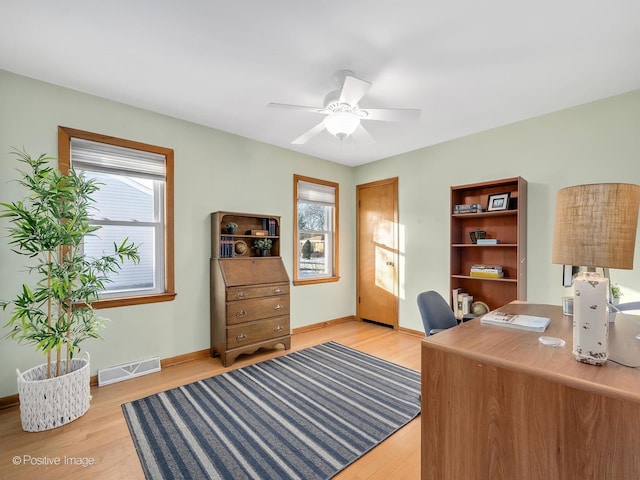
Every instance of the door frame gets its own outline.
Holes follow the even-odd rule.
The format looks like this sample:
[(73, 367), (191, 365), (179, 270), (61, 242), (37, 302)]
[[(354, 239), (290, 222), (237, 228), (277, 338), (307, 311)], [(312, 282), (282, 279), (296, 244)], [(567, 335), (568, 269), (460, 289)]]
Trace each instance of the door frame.
[(360, 195), (361, 189), (392, 184), (394, 188), (393, 211), (393, 221), (395, 225), (393, 237), (394, 262), (396, 270), (394, 285), (395, 296), (392, 311), (393, 316), (392, 321), (392, 326), (394, 330), (399, 330), (399, 281), (400, 277), (399, 264), (399, 225), (398, 220), (399, 216), (398, 209), (398, 177), (393, 177), (387, 179), (356, 185), (356, 300), (356, 320), (363, 321), (360, 312), (360, 304), (359, 300), (360, 294), (360, 243), (359, 239), (360, 229)]

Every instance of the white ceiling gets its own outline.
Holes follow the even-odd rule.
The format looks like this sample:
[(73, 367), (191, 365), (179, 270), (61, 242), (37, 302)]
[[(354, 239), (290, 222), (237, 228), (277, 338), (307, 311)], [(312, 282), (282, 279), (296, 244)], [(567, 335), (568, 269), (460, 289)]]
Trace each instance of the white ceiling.
[[(378, 0), (226, 0), (0, 0), (0, 65), (2, 69), (351, 166), (384, 158), (516, 121), (640, 88), (640, 0), (539, 0), (535, 1), (499, 0)], [(306, 144), (294, 147), (290, 142), (323, 119), (320, 114), (265, 108), (269, 102), (322, 106), (324, 95), (335, 88), (333, 73), (346, 68), (374, 85), (360, 103), (361, 108), (421, 108), (421, 119), (414, 123), (363, 122), (377, 143), (359, 146), (350, 139), (341, 142), (325, 131)]]

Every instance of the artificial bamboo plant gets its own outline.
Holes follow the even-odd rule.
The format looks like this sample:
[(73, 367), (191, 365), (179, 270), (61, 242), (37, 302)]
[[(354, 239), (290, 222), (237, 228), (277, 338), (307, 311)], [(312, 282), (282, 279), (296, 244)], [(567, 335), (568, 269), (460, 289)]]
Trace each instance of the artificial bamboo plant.
[[(83, 252), (83, 239), (101, 228), (90, 224), (90, 212), (93, 208), (92, 194), (100, 188), (98, 182), (72, 170), (64, 175), (56, 168), (48, 165), (54, 159), (43, 154), (34, 160), (25, 151), (13, 150), (17, 160), (28, 167), (27, 171), (20, 171), (21, 177), (17, 182), (29, 192), (23, 200), (10, 203), (0, 203), (2, 209), (0, 217), (10, 218), (9, 242), (14, 252), (32, 258), (27, 269), (39, 277), (34, 289), (23, 283), (22, 292), (12, 301), (0, 301), (3, 310), (13, 304), (13, 314), (5, 326), (11, 328), (5, 336), (33, 346), (47, 355), (47, 378), (67, 373), (62, 367), (63, 349), (68, 367), (73, 356), (80, 348), (80, 343), (89, 338), (100, 338), (99, 332), (104, 326), (105, 320), (95, 314), (92, 305), (108, 280), (108, 274), (119, 270), (126, 259), (139, 263), (138, 247), (126, 238), (121, 244), (114, 243), (114, 252), (97, 258), (89, 258)], [(56, 353), (56, 373), (51, 372), (52, 352)]]

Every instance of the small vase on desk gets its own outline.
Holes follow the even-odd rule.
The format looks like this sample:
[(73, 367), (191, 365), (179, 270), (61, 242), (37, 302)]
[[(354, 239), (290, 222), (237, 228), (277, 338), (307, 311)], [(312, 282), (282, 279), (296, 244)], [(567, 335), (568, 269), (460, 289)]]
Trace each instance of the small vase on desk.
[(573, 324), (573, 355), (578, 361), (594, 365), (603, 365), (608, 357), (608, 320), (607, 303), (609, 288), (609, 279), (596, 272), (584, 272), (577, 275), (574, 279), (574, 286), (575, 290)]

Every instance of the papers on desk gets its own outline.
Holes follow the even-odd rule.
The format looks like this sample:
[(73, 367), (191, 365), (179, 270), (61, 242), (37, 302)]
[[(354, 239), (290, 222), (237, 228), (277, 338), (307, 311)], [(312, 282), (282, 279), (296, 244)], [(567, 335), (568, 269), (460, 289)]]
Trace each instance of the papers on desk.
[(549, 324), (550, 322), (550, 318), (526, 315), (510, 314), (495, 310), (488, 313), (481, 318), (481, 323), (487, 325), (493, 325), (524, 330), (539, 332), (544, 332)]

